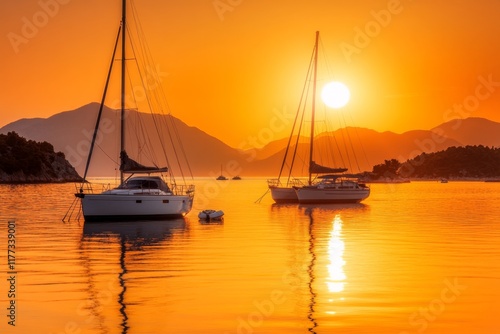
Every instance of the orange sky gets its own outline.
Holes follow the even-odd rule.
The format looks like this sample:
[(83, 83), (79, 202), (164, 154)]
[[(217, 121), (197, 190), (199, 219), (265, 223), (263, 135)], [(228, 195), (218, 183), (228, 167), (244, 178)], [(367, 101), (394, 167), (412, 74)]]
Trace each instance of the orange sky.
[[(346, 108), (355, 125), (382, 131), (402, 132), (412, 129), (428, 129), (452, 118), (474, 116), (500, 121), (500, 50), (498, 17), (500, 2), (496, 0), (465, 1), (409, 0), (372, 1), (364, 0), (340, 1), (322, 0), (300, 1), (228, 0), (184, 1), (140, 0), (136, 4), (155, 62), (164, 75), (162, 83), (174, 115), (235, 147), (244, 145), (250, 137), (258, 137), (264, 129), (273, 128), (273, 139), (285, 137), (289, 130), (276, 123), (276, 113), (295, 113), (314, 41), (315, 30), (321, 31), (322, 44), (336, 79), (347, 84), (351, 91), (351, 101)], [(0, 52), (2, 59), (0, 63), (0, 126), (23, 117), (46, 117), (100, 99), (120, 15), (120, 0), (17, 0), (0, 2)]]

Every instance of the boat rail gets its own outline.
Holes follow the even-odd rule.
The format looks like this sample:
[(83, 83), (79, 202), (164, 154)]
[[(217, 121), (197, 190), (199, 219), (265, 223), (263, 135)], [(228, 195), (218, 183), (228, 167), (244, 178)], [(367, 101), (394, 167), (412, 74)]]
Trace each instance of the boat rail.
[(190, 197), (194, 197), (195, 189), (195, 185), (182, 185), (172, 184), (171, 186), (171, 190), (172, 190), (174, 194), (181, 195), (187, 195)]
[[(75, 189), (76, 193), (95, 194), (101, 193), (110, 190), (115, 187), (110, 183), (105, 184), (101, 183), (94, 183), (86, 182), (82, 184), (81, 183), (75, 184)], [(181, 185), (173, 184), (169, 187), (173, 194), (180, 195), (187, 195), (190, 197), (194, 197), (195, 189), (195, 185)], [(147, 193), (150, 194), (155, 194), (153, 193)]]
[(299, 187), (304, 185), (304, 182), (301, 180), (297, 178), (294, 178), (290, 180), (284, 185), (280, 179), (269, 179), (267, 180), (269, 188), (270, 187), (295, 187), (295, 186)]
[[(83, 183), (79, 183), (75, 184), (75, 188), (77, 193), (87, 193), (92, 194), (106, 191), (112, 189), (112, 187), (111, 183), (103, 184), (105, 183), (96, 183), (87, 182)], [(100, 188), (100, 191), (99, 191), (94, 188)]]

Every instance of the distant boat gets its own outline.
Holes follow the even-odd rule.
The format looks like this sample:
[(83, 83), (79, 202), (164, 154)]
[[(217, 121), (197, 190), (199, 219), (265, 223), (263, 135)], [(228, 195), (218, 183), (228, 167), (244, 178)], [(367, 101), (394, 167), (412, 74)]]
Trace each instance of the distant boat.
[[(353, 175), (341, 174), (348, 170), (345, 168), (335, 168), (319, 165), (314, 160), (314, 137), (317, 69), (319, 36), (319, 32), (316, 32), (316, 36), (313, 54), (309, 68), (312, 72), (308, 71), (304, 92), (311, 81), (313, 86), (312, 91), (311, 125), (309, 138), (310, 142), (309, 149), (309, 176), (306, 186), (296, 179), (291, 179), (289, 175), (285, 184), (282, 184), (281, 177), (289, 152), (291, 141), (295, 127), (298, 126), (297, 143), (294, 144), (295, 149), (289, 171), (292, 171), (295, 156), (299, 137), (303, 122), (303, 115), (299, 117), (300, 108), (299, 106), (280, 171), (277, 179), (268, 180), (268, 184), (273, 200), (277, 203), (295, 202), (304, 203), (357, 203), (367, 198), (370, 193), (370, 188), (363, 183), (358, 182), (358, 175)], [(318, 175), (319, 182), (313, 183), (312, 174)], [(300, 124), (296, 124), (300, 118)]]
[[(170, 186), (161, 176), (151, 176), (152, 173), (166, 173), (169, 168), (155, 166), (147, 167), (130, 158), (126, 152), (125, 139), (133, 136), (126, 136), (125, 125), (126, 111), (125, 107), (127, 74), (126, 69), (126, 62), (131, 59), (136, 59), (135, 54), (127, 57), (126, 52), (126, 38), (130, 32), (126, 17), (127, 7), (126, 0), (122, 0), (122, 15), (120, 28), (116, 40), (103, 96), (96, 122), (95, 129), (89, 152), (83, 179), (86, 180), (88, 170), (99, 129), (100, 121), (111, 75), (116, 52), (121, 40), (121, 95), (120, 128), (115, 133), (120, 139), (120, 151), (118, 159), (120, 163), (120, 185), (116, 188), (107, 190), (101, 193), (94, 193), (85, 181), (75, 196), (80, 199), (83, 214), (85, 221), (105, 221), (128, 220), (159, 219), (181, 217), (187, 214), (191, 210), (194, 198), (194, 185), (178, 185), (170, 173)], [(145, 50), (144, 45), (140, 45), (140, 50)], [(137, 146), (138, 142), (134, 142), (130, 144)], [(148, 70), (140, 68), (139, 72), (144, 71)], [(154, 156), (153, 152), (148, 152), (149, 155)], [(144, 176), (133, 176), (140, 173)], [(152, 134), (144, 133), (144, 137)], [(148, 92), (146, 86), (143, 91)], [(88, 188), (84, 191), (84, 186)], [(158, 131), (157, 135), (161, 137)]]
[(221, 166), (221, 174), (215, 179), (218, 180), (228, 180), (228, 178), (222, 174), (222, 164)]
[(448, 183), (448, 179), (444, 178), (441, 178), (440, 183)]
[(232, 180), (242, 180), (242, 178), (238, 175), (237, 175), (233, 177)]

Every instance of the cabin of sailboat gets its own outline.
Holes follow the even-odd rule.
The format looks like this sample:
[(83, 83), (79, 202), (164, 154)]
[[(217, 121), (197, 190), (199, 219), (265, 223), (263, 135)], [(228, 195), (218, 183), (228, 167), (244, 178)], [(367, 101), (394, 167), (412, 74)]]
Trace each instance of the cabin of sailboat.
[[(162, 114), (165, 110), (162, 104), (165, 100), (161, 90), (145, 87), (139, 92), (149, 94), (141, 99), (150, 110), (149, 114), (133, 111), (135, 118), (147, 117), (153, 126), (146, 126), (144, 122), (136, 119), (136, 128), (126, 127), (127, 109), (125, 100), (134, 100), (138, 109), (139, 98), (134, 94), (139, 84), (133, 84), (133, 89), (128, 90), (130, 96), (126, 94), (127, 85), (132, 76), (128, 74), (127, 62), (134, 60), (141, 79), (140, 84), (145, 85), (144, 81), (146, 69), (140, 69), (141, 65), (150, 69), (147, 75), (151, 75), (151, 56), (141, 54), (150, 49), (144, 44), (137, 45), (133, 43), (146, 43), (142, 38), (133, 38), (127, 20), (127, 0), (122, 0), (122, 16), (104, 91), (97, 118), (84, 174), (84, 181), (75, 196), (81, 199), (82, 210), (85, 221), (113, 221), (176, 218), (184, 216), (191, 210), (194, 197), (194, 185), (186, 184), (181, 165), (180, 158), (186, 156), (181, 142), (170, 113)], [(120, 95), (119, 130), (114, 132), (119, 136), (119, 161), (120, 183), (117, 187), (95, 194), (87, 181), (88, 172), (100, 125), (116, 54), (121, 43)], [(128, 152), (132, 151), (126, 146), (135, 147), (135, 153), (147, 152), (148, 159), (154, 166), (147, 166), (129, 157)], [(184, 184), (179, 185), (175, 180), (171, 166), (180, 169)], [(159, 153), (163, 153), (163, 160), (167, 166), (163, 167), (154, 161)], [(133, 2), (130, 0), (133, 19), (137, 21), (137, 16)], [(170, 161), (167, 152), (176, 157), (175, 164)], [(126, 54), (130, 42), (131, 58)], [(171, 144), (170, 151), (164, 145), (167, 141)], [(134, 37), (143, 37), (141, 31)], [(169, 181), (166, 180), (164, 173), (168, 173)], [(125, 143), (126, 138), (134, 138), (127, 143)], [(151, 139), (152, 134), (157, 136), (156, 140)], [(134, 135), (126, 135), (136, 131)]]

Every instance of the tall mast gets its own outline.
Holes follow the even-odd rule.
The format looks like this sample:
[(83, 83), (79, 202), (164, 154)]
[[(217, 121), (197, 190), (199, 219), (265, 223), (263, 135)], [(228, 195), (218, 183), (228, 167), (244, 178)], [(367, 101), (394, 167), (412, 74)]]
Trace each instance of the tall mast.
[[(125, 67), (126, 58), (126, 0), (122, 0), (122, 43), (121, 82), (121, 102), (120, 125), (120, 129), (121, 133), (120, 138), (120, 154), (125, 151), (125, 76), (126, 66)], [(120, 168), (120, 183), (123, 183), (124, 179), (124, 175), (122, 170)]]
[(314, 54), (314, 61), (313, 84), (313, 93), (312, 106), (311, 125), (310, 146), (309, 169), (309, 178), (308, 182), (310, 186), (312, 182), (311, 165), (312, 167), (313, 155), (314, 130), (315, 112), (316, 92), (317, 70), (318, 51), (319, 31), (316, 31), (315, 47)]

